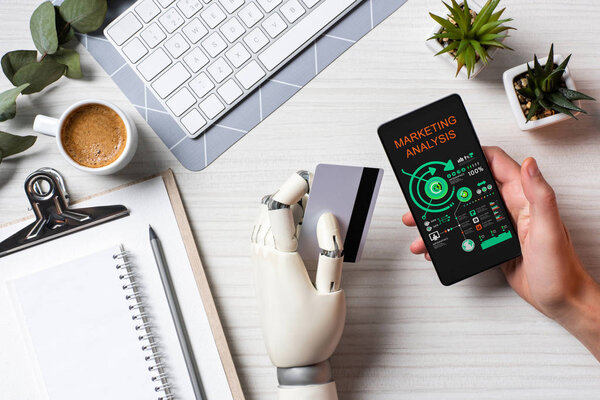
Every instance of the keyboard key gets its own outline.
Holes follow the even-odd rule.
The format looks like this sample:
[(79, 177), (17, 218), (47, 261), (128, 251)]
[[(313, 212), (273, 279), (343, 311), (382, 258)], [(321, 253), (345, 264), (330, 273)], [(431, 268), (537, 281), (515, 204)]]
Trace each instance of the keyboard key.
[(244, 87), (245, 89), (249, 89), (265, 75), (264, 71), (259, 65), (257, 61), (253, 60), (240, 70), (235, 76)]
[(324, 28), (344, 11), (354, 4), (356, 0), (325, 0), (303, 19), (293, 26), (276, 41), (264, 50), (258, 57), (260, 61), (264, 64), (269, 71), (273, 70), (307, 42), (314, 39), (315, 35)]
[(158, 3), (164, 8), (168, 7), (174, 0), (158, 0)]
[(295, 22), (301, 16), (305, 13), (305, 10), (297, 0), (290, 0), (280, 9), (283, 14), (287, 20), (291, 23)]
[(148, 53), (148, 51), (146, 48), (138, 38), (134, 38), (128, 43), (124, 46), (122, 48), (123, 53), (127, 56), (132, 63), (135, 63), (141, 59), (144, 55)]
[(185, 127), (190, 135), (192, 135), (200, 130), (204, 126), (206, 125), (206, 120), (202, 116), (198, 110), (194, 109), (186, 115), (181, 118), (181, 122)]
[(233, 17), (224, 24), (222, 25), (220, 29), (223, 34), (229, 42), (233, 43), (237, 39), (245, 32), (245, 30), (237, 18)]
[(198, 18), (194, 18), (191, 22), (182, 29), (183, 32), (190, 41), (192, 43), (196, 43), (207, 34), (208, 34), (208, 30), (206, 28)]
[(216, 3), (212, 3), (206, 10), (202, 12), (201, 16), (210, 28), (214, 28), (219, 25), (222, 21), (226, 19), (226, 15)]
[(190, 87), (199, 98), (204, 97), (208, 93), (215, 87), (213, 83), (208, 76), (208, 75), (202, 72), (195, 78), (188, 83)]
[(274, 9), (280, 4), (282, 3), (282, 0), (258, 0), (258, 2), (265, 11), (265, 12), (269, 13), (270, 12)]
[(225, 101), (228, 105), (232, 103), (243, 94), (242, 89), (237, 85), (233, 79), (230, 79), (221, 86), (217, 91)]
[(184, 87), (178, 92), (166, 101), (166, 103), (169, 108), (175, 116), (179, 116), (187, 110), (197, 102), (195, 98), (188, 89)]
[(148, 23), (160, 13), (160, 8), (151, 0), (144, 0), (138, 2), (134, 9), (144, 22)]
[(286, 29), (287, 25), (280, 16), (276, 13), (275, 13), (263, 21), (262, 26), (272, 38), (274, 38)]
[(309, 8), (311, 8), (319, 2), (321, 0), (302, 0), (305, 5)]
[(203, 52), (197, 47), (196, 47), (188, 53), (183, 59), (186, 64), (193, 72), (198, 72), (204, 65), (208, 64), (209, 60)]
[(237, 43), (230, 49), (225, 53), (227, 57), (236, 69), (239, 67), (252, 56), (250, 54), (246, 49), (241, 43)]
[(155, 47), (166, 38), (166, 34), (163, 31), (158, 25), (157, 23), (153, 23), (148, 26), (145, 30), (140, 33), (142, 38), (151, 49)]
[(117, 45), (121, 45), (131, 37), (138, 31), (142, 28), (142, 24), (133, 13), (127, 13), (118, 21), (110, 27), (107, 31), (107, 33), (110, 37)]
[(177, 33), (165, 42), (164, 46), (169, 52), (173, 58), (177, 58), (180, 56), (190, 48), (190, 46), (180, 33)]
[(168, 66), (173, 62), (163, 50), (159, 48), (155, 52), (151, 54), (142, 61), (137, 67), (137, 68), (145, 79), (149, 81), (159, 74), (161, 72)]
[(190, 74), (187, 70), (179, 61), (171, 67), (162, 75), (153, 82), (152, 86), (159, 96), (164, 99), (192, 76)]
[(195, 14), (203, 7), (202, 3), (198, 0), (179, 0), (176, 4), (179, 9), (183, 13), (186, 18), (191, 18)]
[(227, 12), (231, 14), (244, 4), (244, 0), (219, 0), (219, 3), (225, 8)]
[(226, 49), (227, 45), (225, 42), (217, 32), (213, 32), (207, 39), (202, 42), (202, 45), (206, 50), (210, 56), (214, 58), (224, 50)]
[(159, 21), (163, 27), (167, 30), (168, 33), (172, 33), (184, 23), (183, 17), (178, 13), (176, 9), (172, 8), (168, 10), (160, 17), (159, 16)]
[(258, 8), (254, 2), (251, 2), (240, 11), (238, 15), (241, 18), (245, 25), (249, 28), (253, 26), (257, 23), (263, 18), (263, 14)]
[(215, 61), (212, 65), (210, 65), (207, 69), (209, 73), (217, 83), (221, 82), (234, 71), (231, 68), (222, 57)]
[(206, 114), (209, 119), (215, 118), (220, 112), (224, 110), (225, 107), (215, 94), (211, 94), (207, 99), (200, 103), (200, 109)]
[(268, 38), (265, 35), (259, 28), (256, 28), (248, 34), (244, 39), (245, 43), (249, 46), (251, 50), (255, 53), (267, 45), (269, 42)]

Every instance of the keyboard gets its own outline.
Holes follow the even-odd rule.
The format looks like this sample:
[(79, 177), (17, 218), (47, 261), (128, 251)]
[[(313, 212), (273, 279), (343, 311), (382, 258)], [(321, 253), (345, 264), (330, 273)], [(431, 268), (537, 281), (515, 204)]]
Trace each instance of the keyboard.
[(109, 42), (122, 54), (128, 63), (176, 121), (190, 137), (198, 137), (307, 46), (318, 36), (363, 0), (138, 0), (104, 29), (104, 33)]

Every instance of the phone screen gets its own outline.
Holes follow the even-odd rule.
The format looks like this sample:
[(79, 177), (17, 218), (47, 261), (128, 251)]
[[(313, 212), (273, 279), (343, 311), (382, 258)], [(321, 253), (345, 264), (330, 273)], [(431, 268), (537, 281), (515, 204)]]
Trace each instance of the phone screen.
[(377, 130), (405, 197), (441, 282), (445, 285), (449, 285), (521, 255), (518, 238), (460, 96), (453, 94), (383, 125)]

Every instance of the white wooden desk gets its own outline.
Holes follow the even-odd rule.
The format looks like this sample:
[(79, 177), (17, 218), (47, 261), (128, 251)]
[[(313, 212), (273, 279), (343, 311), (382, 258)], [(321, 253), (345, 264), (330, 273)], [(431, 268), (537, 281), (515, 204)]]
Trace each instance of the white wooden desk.
[[(532, 59), (533, 51), (543, 57), (553, 41), (557, 53), (573, 53), (571, 67), (578, 88), (600, 100), (600, 24), (600, 3), (592, 0), (568, 1), (502, 1), (517, 30), (506, 43), (516, 50), (499, 52), (493, 63), (472, 82), (453, 78), (453, 70), (443, 59), (435, 59), (423, 43), (433, 24), (427, 11), (443, 12), (440, 0), (411, 1), (355, 45), (298, 94), (205, 170), (195, 174), (182, 168), (104, 72), (81, 46), (84, 80), (62, 80), (43, 93), (19, 99), (17, 119), (0, 125), (0, 129), (29, 135), (35, 113), (57, 116), (74, 101), (92, 97), (113, 101), (134, 117), (142, 138), (135, 160), (121, 173), (108, 177), (93, 177), (73, 169), (60, 157), (53, 138), (40, 136), (35, 146), (25, 154), (4, 161), (0, 166), (0, 224), (27, 214), (22, 182), (30, 172), (45, 165), (62, 171), (74, 199), (171, 167), (175, 171), (247, 398), (255, 400), (275, 399), (276, 378), (263, 346), (254, 297), (253, 278), (248, 256), (250, 232), (261, 195), (274, 191), (287, 176), (298, 169), (312, 169), (321, 162), (376, 166), (386, 171), (362, 262), (345, 267), (343, 283), (348, 299), (348, 319), (342, 342), (332, 361), (341, 399), (596, 399), (600, 397), (600, 365), (576, 340), (525, 303), (508, 288), (499, 270), (492, 270), (449, 288), (441, 286), (430, 264), (408, 252), (408, 245), (417, 233), (402, 226), (400, 217), (407, 207), (376, 135), (377, 125), (454, 91), (462, 95), (483, 144), (501, 146), (519, 162), (529, 155), (537, 156), (543, 172), (557, 191), (562, 213), (581, 257), (596, 279), (600, 279), (600, 182), (600, 103), (585, 103), (590, 115), (537, 133), (519, 132), (502, 89), (501, 74), (505, 69)], [(1, 4), (0, 52), (33, 47), (29, 34), (29, 18), (38, 0), (3, 0)], [(0, 79), (1, 90), (10, 87), (3, 75)]]

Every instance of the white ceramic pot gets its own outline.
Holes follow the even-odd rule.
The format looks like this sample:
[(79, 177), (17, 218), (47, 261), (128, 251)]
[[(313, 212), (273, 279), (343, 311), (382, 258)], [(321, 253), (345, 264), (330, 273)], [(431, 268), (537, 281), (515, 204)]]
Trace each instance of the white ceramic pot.
[[(436, 39), (426, 40), (426, 43), (431, 50), (436, 54), (444, 48)], [(473, 78), (481, 72), (486, 65), (479, 59), (476, 63), (470, 78)], [(446, 59), (456, 70), (457, 63), (453, 56), (449, 52), (436, 56)], [(478, 13), (481, 9), (483, 7), (476, 2), (471, 0), (467, 3), (471, 9)], [(430, 37), (438, 33), (442, 30), (442, 25), (436, 24), (429, 36)], [(487, 49), (488, 54), (491, 58), (499, 48), (497, 47), (491, 47)], [(460, 68), (459, 74), (461, 77), (468, 78), (466, 67)], [(446, 16), (450, 12), (444, 8), (445, 12), (436, 14), (442, 17)], [(503, 38), (498, 41), (502, 42), (506, 39)], [(463, 1), (458, 3), (462, 5)]]
[[(533, 61), (511, 68), (503, 73), (503, 81), (506, 94), (510, 105), (518, 125), (520, 129), (524, 131), (538, 128), (558, 123), (572, 118), (564, 113), (558, 113), (551, 116), (532, 121), (527, 122), (526, 117), (522, 110), (515, 90), (513, 84), (513, 79), (517, 76), (527, 72), (527, 63), (533, 68), (534, 63)], [(567, 67), (563, 75), (567, 89), (576, 90), (576, 88), (568, 67)], [(560, 54), (554, 54), (554, 63), (558, 65), (565, 60)], [(540, 64), (544, 65), (547, 60), (547, 57), (539, 60)], [(579, 101), (575, 101), (574, 104), (579, 107)], [(578, 115), (580, 112), (573, 112), (573, 115)]]

